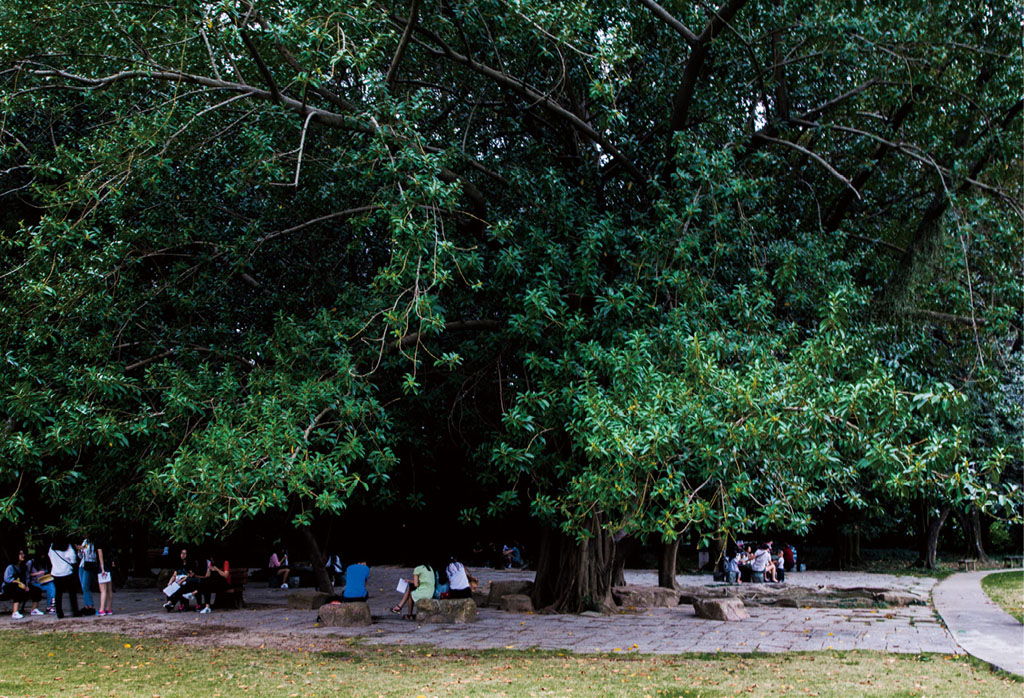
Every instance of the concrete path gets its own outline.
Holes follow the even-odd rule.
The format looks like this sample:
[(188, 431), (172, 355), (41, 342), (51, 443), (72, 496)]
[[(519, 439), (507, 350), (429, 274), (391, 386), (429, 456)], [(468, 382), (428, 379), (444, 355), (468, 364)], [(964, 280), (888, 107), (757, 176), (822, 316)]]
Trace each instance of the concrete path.
[[(394, 586), (407, 569), (374, 567), (368, 584), (373, 625), (360, 628), (315, 627), (316, 611), (287, 608), (288, 590), (269, 589), (253, 581), (246, 590), (247, 609), (236, 611), (217, 611), (208, 615), (163, 612), (160, 590), (119, 590), (114, 597), (115, 616), (103, 618), (69, 618), (58, 622), (53, 616), (13, 620), (0, 616), (0, 629), (20, 627), (41, 633), (54, 630), (115, 632), (138, 636), (173, 638), (180, 642), (312, 650), (340, 649), (353, 636), (369, 644), (428, 645), (449, 649), (532, 648), (578, 652), (631, 652), (669, 654), (688, 652), (775, 652), (836, 650), (871, 650), (904, 653), (936, 652), (946, 654), (963, 653), (929, 606), (881, 609), (784, 608), (749, 606), (750, 619), (739, 624), (697, 619), (690, 605), (605, 616), (594, 614), (572, 615), (513, 614), (490, 608), (480, 608), (477, 622), (465, 625), (423, 625), (391, 615), (387, 609), (399, 600)], [(917, 577), (896, 578), (858, 573), (807, 573), (792, 576), (791, 586), (885, 586), (920, 591), (931, 586), (935, 580)], [(472, 569), (485, 589), (491, 580), (532, 579), (533, 572)], [(649, 571), (626, 571), (629, 584), (652, 584), (657, 576)], [(707, 584), (711, 576), (679, 576), (681, 584)]]
[(1024, 676), (1024, 626), (989, 599), (982, 589), (981, 579), (994, 572), (990, 570), (954, 574), (936, 585), (932, 592), (934, 605), (958, 644), (968, 653), (1000, 669), (1019, 675)]

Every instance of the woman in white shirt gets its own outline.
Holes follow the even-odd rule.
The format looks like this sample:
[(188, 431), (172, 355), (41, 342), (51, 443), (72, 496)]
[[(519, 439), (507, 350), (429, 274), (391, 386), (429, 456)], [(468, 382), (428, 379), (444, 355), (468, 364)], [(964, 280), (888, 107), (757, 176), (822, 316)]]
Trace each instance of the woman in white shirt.
[(448, 598), (472, 598), (472, 591), (469, 576), (466, 571), (464, 565), (452, 555), (446, 569), (446, 573), (449, 581), (449, 589)]
[(766, 581), (766, 572), (771, 564), (771, 554), (766, 544), (761, 544), (755, 552), (751, 561), (752, 581), (757, 582), (762, 582)]
[(48, 554), (51, 564), (51, 571), (55, 587), (56, 614), (59, 620), (64, 617), (62, 601), (64, 593), (68, 593), (72, 615), (78, 615), (78, 609), (76, 594), (76, 586), (73, 579), (74, 567), (77, 560), (77, 556), (73, 547), (68, 541), (66, 536), (58, 535), (53, 538)]

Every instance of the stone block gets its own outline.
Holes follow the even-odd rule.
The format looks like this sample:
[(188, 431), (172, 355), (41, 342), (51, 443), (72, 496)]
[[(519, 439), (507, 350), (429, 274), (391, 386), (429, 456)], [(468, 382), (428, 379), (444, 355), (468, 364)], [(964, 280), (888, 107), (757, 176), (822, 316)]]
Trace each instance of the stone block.
[(701, 618), (724, 621), (739, 621), (749, 618), (742, 601), (735, 598), (717, 598), (713, 599), (697, 599), (693, 604), (696, 615)]
[(521, 594), (530, 595), (533, 587), (533, 582), (528, 580), (501, 580), (501, 581), (491, 581), (487, 601), (487, 606), (492, 607), (500, 607), (501, 597), (512, 594)]
[(287, 600), (287, 604), (289, 608), (304, 610), (318, 609), (325, 604), (332, 595), (315, 590), (309, 589), (292, 592), (288, 594)]
[(509, 594), (501, 597), (500, 606), (502, 611), (517, 613), (532, 613), (534, 609), (531, 597), (524, 594)]
[(671, 608), (680, 604), (680, 591), (657, 586), (626, 585), (611, 588), (613, 599), (618, 606), (641, 608), (666, 607)]
[(477, 608), (472, 599), (425, 599), (416, 603), (416, 618), (419, 623), (468, 623), (476, 620)]
[(328, 603), (319, 607), (319, 616), (318, 621), (321, 625), (329, 627), (345, 627), (371, 625), (372, 619), (368, 603), (364, 602), (354, 602), (350, 603)]
[(886, 591), (875, 595), (875, 600), (886, 604), (890, 606), (896, 606), (900, 607), (912, 605), (921, 605), (925, 603), (924, 599), (914, 594), (894, 591)]

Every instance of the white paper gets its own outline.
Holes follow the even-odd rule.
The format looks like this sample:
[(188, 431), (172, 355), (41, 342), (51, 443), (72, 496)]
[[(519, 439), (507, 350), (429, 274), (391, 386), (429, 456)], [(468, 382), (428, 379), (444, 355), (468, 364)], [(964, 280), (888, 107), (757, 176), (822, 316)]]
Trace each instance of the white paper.
[(175, 581), (173, 581), (163, 589), (163, 593), (168, 597), (172, 595), (180, 589), (180, 585)]
[(104, 572), (100, 572), (97, 579), (98, 583), (111, 583), (111, 574), (108, 570)]
[(409, 587), (409, 583), (404, 579), (400, 579), (397, 586), (397, 591), (404, 594)]

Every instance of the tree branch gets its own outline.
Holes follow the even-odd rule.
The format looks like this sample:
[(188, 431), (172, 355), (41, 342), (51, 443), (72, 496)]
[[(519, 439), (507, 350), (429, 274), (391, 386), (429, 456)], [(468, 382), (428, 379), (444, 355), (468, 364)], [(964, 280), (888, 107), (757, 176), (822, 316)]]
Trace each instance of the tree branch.
[(760, 139), (791, 148), (808, 156), (823, 166), (828, 172), (841, 181), (852, 190), (859, 200), (861, 198), (859, 193), (850, 181), (821, 157), (816, 154), (812, 151), (797, 144), (786, 140), (774, 138), (761, 133), (755, 135), (755, 139)]
[[(444, 327), (444, 331), (486, 330), (500, 328), (502, 323), (492, 320), (469, 320), (467, 321), (454, 321), (446, 323)], [(389, 343), (387, 348), (405, 348), (421, 341), (421, 332), (414, 332), (405, 335), (400, 338)]]
[(695, 46), (700, 40), (698, 36), (691, 31), (670, 13), (653, 0), (640, 0), (641, 3), (650, 9), (652, 13), (667, 24), (684, 38), (689, 45)]
[(418, 19), (418, 15), (420, 0), (412, 0), (409, 15), (409, 20), (402, 34), (397, 48), (389, 67), (386, 77), (386, 82), (389, 87), (393, 87), (397, 74), (397, 70), (412, 35), (414, 27)]

